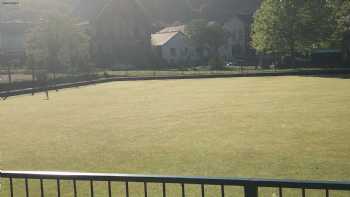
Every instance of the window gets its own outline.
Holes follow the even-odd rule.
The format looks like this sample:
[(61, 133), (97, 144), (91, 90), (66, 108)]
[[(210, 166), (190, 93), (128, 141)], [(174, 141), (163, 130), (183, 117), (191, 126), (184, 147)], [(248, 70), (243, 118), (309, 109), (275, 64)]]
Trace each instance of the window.
[(170, 48), (170, 53), (172, 56), (176, 56), (177, 54), (176, 48)]

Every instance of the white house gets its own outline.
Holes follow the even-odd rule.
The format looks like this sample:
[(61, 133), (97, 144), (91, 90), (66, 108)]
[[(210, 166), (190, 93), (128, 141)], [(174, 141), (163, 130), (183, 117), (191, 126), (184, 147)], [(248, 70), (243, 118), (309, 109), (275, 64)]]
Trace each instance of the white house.
[[(167, 27), (152, 35), (152, 39), (151, 43), (158, 56), (164, 61), (169, 64), (180, 64), (187, 63), (199, 60), (198, 58), (200, 57), (195, 49), (191, 45), (188, 38), (185, 34), (186, 25), (180, 25), (182, 26)], [(247, 15), (236, 15), (226, 22), (222, 24), (224, 29), (228, 34), (227, 42), (219, 49), (219, 53), (222, 59), (226, 61), (232, 61), (238, 58), (244, 57), (247, 53), (248, 48), (249, 44), (250, 23), (251, 17)], [(215, 23), (214, 21), (209, 23)]]
[(189, 43), (188, 37), (184, 33), (185, 26), (178, 26), (174, 27), (169, 27), (162, 30), (156, 33), (151, 35), (151, 43), (154, 50), (157, 54), (165, 63), (173, 65), (182, 64), (191, 61), (194, 57), (192, 48)]

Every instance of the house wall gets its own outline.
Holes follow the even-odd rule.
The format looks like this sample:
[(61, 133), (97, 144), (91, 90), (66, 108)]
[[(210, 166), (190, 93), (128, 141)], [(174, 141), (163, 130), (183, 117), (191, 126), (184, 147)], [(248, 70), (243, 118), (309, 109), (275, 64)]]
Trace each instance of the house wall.
[[(249, 41), (249, 24), (246, 24), (242, 19), (237, 16), (235, 16), (223, 25), (224, 30), (228, 32), (228, 38), (226, 44), (219, 48), (219, 53), (222, 59), (226, 61), (233, 61), (238, 58), (245, 58), (248, 52)], [(209, 58), (206, 50), (203, 55), (198, 54), (198, 52), (190, 45), (187, 37), (183, 34), (179, 32), (175, 37), (162, 46), (158, 54), (161, 54), (162, 59), (170, 64), (193, 63), (197, 63), (201, 61), (200, 58)], [(176, 54), (172, 54), (172, 50), (176, 50)], [(187, 47), (187, 53), (184, 51)]]
[(193, 49), (189, 46), (188, 39), (181, 33), (177, 33), (176, 36), (169, 41), (165, 45), (161, 47), (161, 56), (163, 60), (170, 64), (179, 64), (187, 62), (192, 61), (194, 57), (193, 54)]

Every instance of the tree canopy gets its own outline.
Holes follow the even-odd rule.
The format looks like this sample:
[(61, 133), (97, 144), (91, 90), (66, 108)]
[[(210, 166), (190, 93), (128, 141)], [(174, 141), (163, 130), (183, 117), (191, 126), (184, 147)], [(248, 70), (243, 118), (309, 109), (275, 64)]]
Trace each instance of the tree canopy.
[(209, 22), (205, 20), (201, 19), (197, 19), (190, 22), (186, 27), (185, 32), (188, 36), (190, 42), (195, 49), (197, 49), (198, 54), (201, 56), (200, 58), (203, 63), (208, 63), (216, 69), (222, 69), (217, 66), (223, 66), (223, 62), (219, 56), (219, 48), (225, 44), (227, 40), (227, 35), (224, 29), (220, 24), (213, 22)]
[(346, 60), (350, 61), (350, 1), (335, 1), (331, 3), (333, 3), (333, 7), (334, 13), (336, 20), (336, 26), (335, 31), (333, 35), (333, 39), (331, 43), (333, 47), (341, 48), (343, 50), (344, 60)]
[(185, 32), (189, 37), (191, 42), (196, 48), (204, 50), (209, 51), (211, 56), (216, 56), (218, 52), (218, 50), (226, 41), (226, 34), (223, 28), (220, 24), (215, 23), (211, 23), (205, 20), (201, 19), (191, 21), (187, 27), (186, 26)]
[(261, 7), (257, 12), (254, 18), (254, 23), (252, 29), (252, 45), (258, 52), (265, 53), (277, 53), (282, 55), (294, 57), (297, 53), (306, 54), (313, 48), (320, 46), (330, 39), (334, 26), (334, 20), (330, 3), (327, 1), (315, 0), (306, 1), (300, 0), (264, 0)]
[(26, 48), (27, 62), (28, 66), (33, 69), (44, 69), (54, 73), (59, 71), (79, 72), (87, 71), (87, 68), (89, 60), (90, 43), (88, 35), (81, 30), (73, 18), (58, 15), (54, 15), (34, 26), (27, 35), (27, 44)]
[[(261, 0), (136, 0), (137, 4), (149, 15), (153, 23), (171, 24), (177, 21), (184, 22), (188, 22), (195, 18), (201, 17), (207, 19), (207, 20), (224, 21), (236, 14), (241, 13), (254, 13), (257, 8), (259, 7)], [(88, 16), (90, 18), (95, 16), (96, 14), (108, 1), (104, 0), (81, 0), (78, 9), (82, 11), (84, 16)]]
[[(148, 60), (147, 56), (149, 55), (150, 47), (151, 21), (143, 9), (137, 2), (136, 0), (116, 0), (110, 2), (101, 12), (93, 23), (95, 31), (93, 38), (94, 57), (96, 57), (96, 61), (99, 65), (106, 66), (121, 64), (131, 64), (138, 65), (147, 64)], [(133, 50), (133, 54), (129, 52)]]

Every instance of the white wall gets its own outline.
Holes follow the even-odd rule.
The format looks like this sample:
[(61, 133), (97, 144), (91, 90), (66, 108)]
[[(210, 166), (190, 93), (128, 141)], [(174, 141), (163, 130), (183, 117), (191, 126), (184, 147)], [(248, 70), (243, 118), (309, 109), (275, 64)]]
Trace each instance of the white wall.
[[(170, 41), (163, 46), (161, 48), (162, 58), (170, 64), (177, 64), (189, 61), (193, 58), (193, 49), (191, 48), (185, 35), (181, 33), (177, 33)], [(176, 51), (175, 54), (173, 52), (172, 54), (172, 49)]]
[[(247, 41), (246, 35), (246, 28), (244, 23), (237, 17), (233, 17), (233, 18), (224, 24), (224, 29), (229, 33), (229, 37), (226, 44), (219, 49), (220, 56), (226, 61), (232, 61), (236, 57), (241, 55), (245, 53), (246, 49), (246, 39)], [(193, 47), (189, 43), (188, 39), (183, 33), (178, 33), (175, 37), (166, 44), (161, 47), (161, 52), (163, 60), (164, 60), (171, 64), (180, 64), (183, 62), (188, 62), (195, 61), (199, 60), (199, 56)], [(235, 53), (233, 50), (233, 46), (239, 46), (241, 53)], [(171, 48), (174, 48), (176, 51), (176, 55), (171, 54)], [(185, 51), (186, 47), (188, 50), (187, 54)]]

